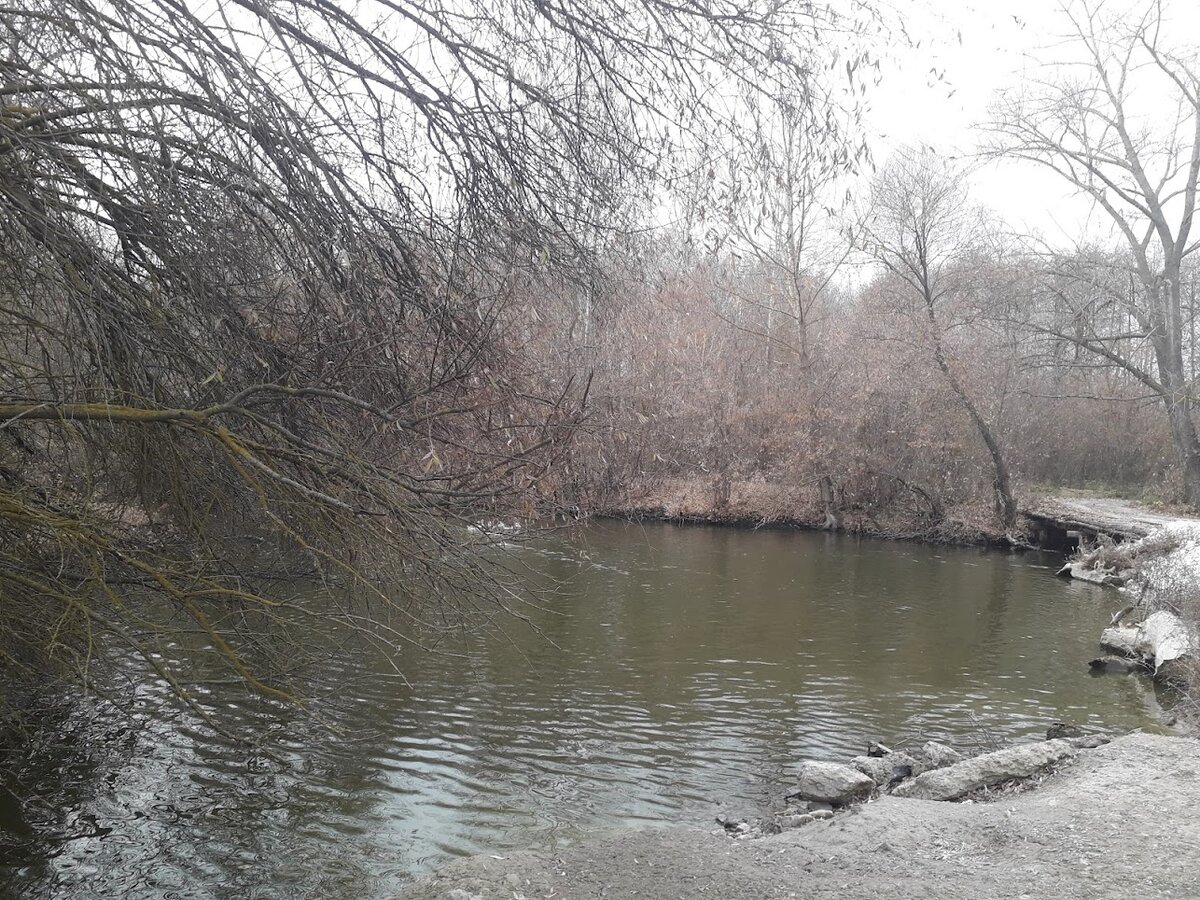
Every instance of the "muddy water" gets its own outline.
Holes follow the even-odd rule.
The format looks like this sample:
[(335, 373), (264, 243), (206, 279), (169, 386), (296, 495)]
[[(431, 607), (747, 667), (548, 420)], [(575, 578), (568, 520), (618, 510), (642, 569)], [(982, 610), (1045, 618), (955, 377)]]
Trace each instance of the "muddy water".
[(339, 728), (335, 737), (298, 715), (232, 696), (220, 713), (232, 728), (269, 720), (282, 762), (215, 738), (153, 691), (141, 691), (133, 729), (98, 704), (53, 704), (0, 801), (8, 894), (35, 897), (380, 897), (453, 855), (545, 847), (616, 827), (708, 823), (718, 811), (746, 815), (771, 805), (789, 785), (788, 772), (800, 758), (846, 758), (875, 738), (894, 744), (931, 737), (970, 746), (1036, 733), (1059, 719), (1120, 731), (1152, 722), (1157, 710), (1152, 692), (1141, 679), (1092, 678), (1086, 670), (1097, 636), (1121, 598), (1114, 592), (1053, 577), (1058, 558), (869, 541), (822, 534), (605, 523), (511, 554), (564, 584), (556, 597), (529, 613), (534, 629), (517, 624), (472, 641), (470, 662), (452, 655), (414, 654), (401, 662), (405, 681), (372, 657), (328, 667), (321, 710)]

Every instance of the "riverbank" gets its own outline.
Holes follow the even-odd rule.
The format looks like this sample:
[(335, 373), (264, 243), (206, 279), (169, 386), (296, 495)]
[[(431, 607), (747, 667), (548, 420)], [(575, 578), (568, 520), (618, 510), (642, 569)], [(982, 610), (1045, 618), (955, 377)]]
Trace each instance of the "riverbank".
[(670, 828), (624, 833), (551, 852), (485, 856), (458, 861), (401, 893), (400, 900), (473, 900), (624, 897), (671, 898), (715, 897), (726, 900), (797, 897), (875, 900), (879, 898), (977, 898), (1182, 897), (1196, 894), (1194, 855), (1200, 840), (1200, 741), (1136, 733), (1080, 755), (1032, 790), (986, 803), (949, 803), (887, 796), (840, 812), (832, 819), (758, 840), (740, 841), (705, 831)]
[(1081, 550), (1063, 569), (1073, 577), (1120, 588), (1127, 602), (1100, 639), (1103, 649), (1131, 660), (1159, 680), (1169, 683), (1182, 696), (1177, 709), (1195, 731), (1200, 725), (1200, 520), (1180, 517), (1162, 524), (1141, 539), (1120, 543), (1105, 540)]
[(692, 479), (667, 479), (648, 484), (633, 483), (592, 510), (593, 515), (636, 520), (640, 519), (746, 527), (795, 527), (810, 530), (832, 530), (881, 538), (908, 539), (965, 546), (1005, 545), (1007, 537), (991, 522), (984, 511), (968, 507), (941, 509), (916, 488), (905, 489), (908, 501), (883, 508), (848, 507), (829, 512), (818, 500), (810, 484), (797, 486), (756, 480), (731, 482), (725, 491), (718, 491), (712, 482)]

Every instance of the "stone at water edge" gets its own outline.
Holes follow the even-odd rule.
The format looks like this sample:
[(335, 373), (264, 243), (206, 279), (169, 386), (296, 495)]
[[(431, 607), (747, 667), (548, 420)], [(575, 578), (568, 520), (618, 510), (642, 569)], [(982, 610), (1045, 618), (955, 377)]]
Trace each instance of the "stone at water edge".
[(1143, 640), (1149, 652), (1148, 657), (1152, 660), (1156, 673), (1166, 663), (1189, 655), (1196, 650), (1198, 641), (1195, 635), (1179, 616), (1167, 611), (1161, 610), (1151, 614), (1141, 625)]
[(956, 764), (964, 760), (964, 755), (951, 747), (934, 741), (928, 741), (920, 748), (919, 755), (924, 764), (923, 769), (937, 769)]
[(1100, 673), (1122, 675), (1148, 671), (1148, 667), (1137, 660), (1116, 656), (1105, 656), (1089, 660), (1090, 671)]
[(1121, 586), (1125, 581), (1124, 576), (1102, 569), (1094, 569), (1083, 563), (1075, 562), (1065, 567), (1069, 572), (1072, 579), (1079, 580), (1100, 585)]
[(897, 786), (893, 792), (895, 796), (941, 801), (957, 799), (975, 790), (1018, 778), (1028, 778), (1055, 763), (1075, 755), (1077, 751), (1068, 740), (1055, 739), (1005, 749), (971, 758), (947, 767), (927, 772)]
[(925, 769), (914, 757), (903, 751), (897, 751), (883, 757), (859, 756), (852, 759), (849, 764), (857, 770), (871, 777), (877, 785), (885, 785), (895, 777), (895, 771), (896, 767), (910, 766), (915, 773)]
[(799, 768), (798, 784), (794, 795), (806, 799), (841, 805), (869, 796), (876, 786), (872, 778), (849, 766), (829, 762), (805, 761)]
[(1200, 641), (1190, 628), (1176, 615), (1164, 609), (1152, 613), (1139, 625), (1117, 625), (1104, 629), (1100, 642), (1102, 648), (1125, 656), (1144, 660), (1157, 673), (1164, 664), (1195, 653)]
[(1139, 626), (1118, 624), (1104, 629), (1100, 639), (1100, 648), (1128, 657), (1138, 656), (1137, 648), (1140, 631)]

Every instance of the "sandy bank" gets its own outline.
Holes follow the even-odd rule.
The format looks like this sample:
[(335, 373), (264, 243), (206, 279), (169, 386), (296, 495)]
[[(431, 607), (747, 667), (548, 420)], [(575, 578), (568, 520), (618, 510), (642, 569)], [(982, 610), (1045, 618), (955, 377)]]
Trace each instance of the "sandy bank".
[(486, 856), (459, 861), (400, 895), (407, 900), (532, 900), (536, 898), (720, 898), (724, 900), (775, 898), (993, 898), (1192, 897), (1200, 895), (1200, 742), (1186, 738), (1134, 734), (1082, 754), (1034, 790), (989, 803), (958, 804), (888, 797), (838, 813), (833, 819), (758, 840), (738, 841), (704, 831), (675, 828), (631, 832), (545, 854), (524, 852), (501, 859)]

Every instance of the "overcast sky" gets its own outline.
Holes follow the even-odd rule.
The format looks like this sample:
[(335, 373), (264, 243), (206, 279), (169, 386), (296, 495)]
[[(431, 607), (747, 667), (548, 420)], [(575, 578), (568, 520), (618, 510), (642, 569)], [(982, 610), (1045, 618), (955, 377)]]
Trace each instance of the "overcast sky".
[[(981, 137), (975, 124), (985, 119), (996, 91), (1012, 86), (1039, 66), (1029, 55), (1051, 62), (1066, 57), (1060, 42), (1071, 26), (1056, 0), (902, 0), (908, 30), (921, 47), (893, 51), (894, 63), (874, 97), (868, 125), (878, 135), (876, 161), (883, 162), (892, 146), (927, 143), (945, 152), (972, 153)], [(1015, 227), (1035, 229), (1055, 243), (1074, 240), (1082, 230), (1099, 228), (1103, 219), (1089, 218), (1090, 204), (1073, 196), (1058, 177), (1034, 164), (1011, 164), (981, 168), (974, 178), (974, 199), (998, 212)], [(1173, 34), (1194, 45), (1200, 44), (1200, 4), (1193, 0), (1166, 0)], [(1106, 7), (1145, 9), (1145, 0), (1109, 0)], [(931, 66), (944, 73), (945, 81), (938, 83), (930, 73)]]

